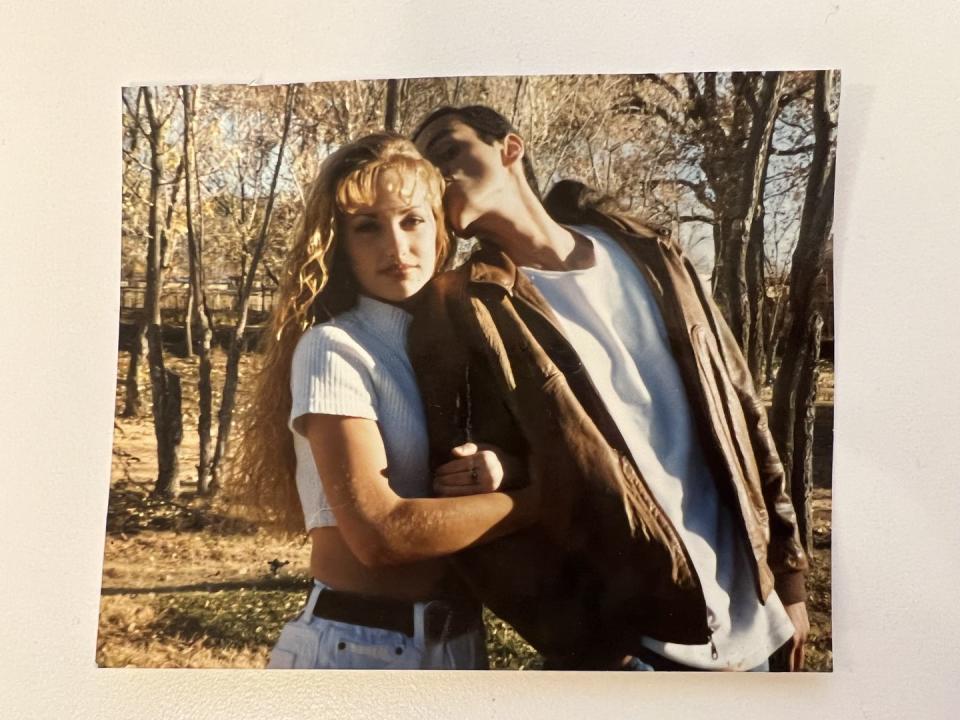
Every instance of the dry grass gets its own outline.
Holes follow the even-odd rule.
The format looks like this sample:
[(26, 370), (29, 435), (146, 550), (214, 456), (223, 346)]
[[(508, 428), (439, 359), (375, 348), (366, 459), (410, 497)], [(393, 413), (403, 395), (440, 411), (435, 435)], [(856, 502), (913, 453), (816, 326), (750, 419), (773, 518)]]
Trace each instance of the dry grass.
[(164, 612), (157, 602), (157, 596), (152, 593), (147, 595), (111, 596), (102, 598), (99, 636), (97, 650), (97, 663), (104, 667), (199, 668), (224, 668), (264, 667), (269, 649), (266, 645), (240, 647), (212, 645), (203, 637), (185, 638), (179, 633), (164, 632)]

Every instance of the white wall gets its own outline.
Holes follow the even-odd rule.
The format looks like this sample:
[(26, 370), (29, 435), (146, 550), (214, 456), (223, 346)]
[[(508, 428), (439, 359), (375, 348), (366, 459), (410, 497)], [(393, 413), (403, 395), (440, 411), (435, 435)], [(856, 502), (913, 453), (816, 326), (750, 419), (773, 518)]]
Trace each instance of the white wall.
[[(562, 11), (556, 2), (366, 2), (202, 3), (134, 0), (76, 4), (8, 0), (0, 6), (0, 236), (2, 240), (0, 446), (0, 716), (14, 718), (483, 717), (775, 717), (860, 718), (953, 717), (958, 694), (955, 677), (960, 492), (958, 427), (956, 244), (960, 157), (954, 127), (960, 106), (957, 44), (959, 4), (946, 0), (924, 3), (811, 1), (715, 3), (621, 0), (572, 4)], [(112, 423), (120, 235), (120, 85), (158, 82), (274, 82), (413, 75), (826, 68), (843, 71), (835, 261), (838, 317), (834, 537), (835, 674), (805, 677), (501, 674), (471, 675), (100, 670), (93, 665)]]

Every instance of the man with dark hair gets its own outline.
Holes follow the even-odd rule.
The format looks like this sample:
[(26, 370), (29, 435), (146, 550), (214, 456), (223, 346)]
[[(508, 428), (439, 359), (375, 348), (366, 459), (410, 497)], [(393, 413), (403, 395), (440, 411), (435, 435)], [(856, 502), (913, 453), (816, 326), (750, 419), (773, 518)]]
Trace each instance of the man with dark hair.
[[(524, 460), (543, 493), (541, 520), (536, 526), (456, 556), (454, 560), (483, 601), (546, 656), (550, 667), (729, 670), (766, 669), (769, 654), (786, 645), (792, 669), (801, 669), (807, 629), (803, 575), (807, 567), (781, 465), (741, 351), (691, 264), (667, 235), (633, 220), (597, 210), (583, 184), (559, 182), (542, 203), (524, 142), (503, 117), (487, 107), (440, 108), (423, 121), (413, 136), (419, 148), (445, 174), (447, 222), (458, 236), (478, 238), (480, 246), (463, 267), (437, 277), (424, 292), (410, 335), (411, 357), (420, 382), (431, 435), (432, 463), (445, 462), (447, 449), (465, 441), (494, 444)], [(439, 494), (490, 491), (460, 477), (453, 486), (438, 479)]]
[[(473, 105), (460, 108), (455, 108), (451, 106), (443, 106), (435, 110), (423, 119), (415, 130), (411, 139), (416, 143), (419, 136), (424, 129), (445, 117), (455, 117), (473, 129), (479, 139), (488, 144), (501, 140), (509, 133), (516, 133), (515, 129), (507, 119), (499, 113), (491, 108), (480, 105)], [(542, 197), (532, 160), (527, 154), (521, 158), (521, 166), (528, 185), (538, 199)]]

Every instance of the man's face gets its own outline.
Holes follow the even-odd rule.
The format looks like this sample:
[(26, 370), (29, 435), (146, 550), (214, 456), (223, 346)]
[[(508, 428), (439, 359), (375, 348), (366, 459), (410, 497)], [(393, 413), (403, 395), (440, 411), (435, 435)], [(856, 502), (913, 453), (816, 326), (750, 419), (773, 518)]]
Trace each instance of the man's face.
[(426, 126), (417, 139), (417, 146), (423, 155), (440, 169), (447, 183), (444, 198), (444, 205), (448, 222), (456, 234), (462, 237), (472, 237), (471, 225), (489, 211), (497, 207), (505, 187), (507, 178), (502, 142), (496, 141), (491, 144), (484, 142), (471, 127), (453, 116), (444, 116)]

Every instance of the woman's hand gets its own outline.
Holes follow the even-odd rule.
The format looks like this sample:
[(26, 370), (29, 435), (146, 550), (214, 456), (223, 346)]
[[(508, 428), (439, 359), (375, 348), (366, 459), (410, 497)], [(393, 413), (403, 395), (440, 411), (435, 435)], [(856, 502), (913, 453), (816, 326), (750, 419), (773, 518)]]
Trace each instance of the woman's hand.
[(505, 482), (516, 475), (515, 470), (518, 464), (516, 460), (493, 445), (468, 442), (452, 449), (451, 453), (454, 459), (437, 468), (433, 483), (434, 492), (439, 496), (448, 497), (470, 495), (494, 492), (504, 488)]

